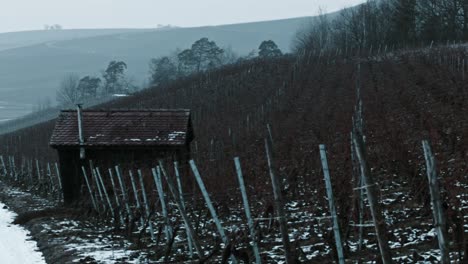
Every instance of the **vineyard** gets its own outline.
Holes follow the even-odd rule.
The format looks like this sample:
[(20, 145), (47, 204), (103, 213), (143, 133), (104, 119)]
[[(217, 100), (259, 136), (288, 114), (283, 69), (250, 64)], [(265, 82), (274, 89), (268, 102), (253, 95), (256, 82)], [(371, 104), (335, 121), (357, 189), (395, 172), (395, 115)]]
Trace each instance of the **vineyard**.
[[(319, 144), (325, 145), (336, 211), (346, 262), (381, 263), (370, 199), (362, 199), (365, 187), (360, 181), (361, 169), (357, 162), (351, 131), (355, 132), (362, 101), (362, 135), (365, 142), (365, 160), (374, 179), (377, 202), (384, 219), (385, 235), (392, 258), (397, 263), (439, 263), (442, 257), (438, 246), (437, 225), (433, 224), (430, 189), (427, 174), (429, 169), (422, 143), (425, 139), (432, 146), (448, 234), (446, 240), (450, 258), (455, 263), (462, 263), (468, 252), (468, 114), (467, 54), (463, 47), (448, 47), (395, 53), (374, 52), (365, 56), (346, 56), (338, 51), (310, 53), (270, 60), (252, 60), (176, 81), (166, 86), (145, 90), (133, 96), (106, 103), (94, 108), (111, 109), (182, 108), (191, 109), (195, 135), (192, 147), (193, 164), (179, 164), (181, 184), (175, 191), (177, 173), (171, 161), (153, 161), (156, 173), (142, 172), (140, 183), (138, 172), (120, 172), (115, 168), (85, 168), (90, 184), (81, 188), (86, 199), (75, 207), (85, 213), (50, 213), (51, 205), (43, 201), (37, 203), (38, 214), (28, 214), (24, 223), (42, 217), (41, 225), (56, 226), (57, 240), (82, 231), (91, 240), (107, 241), (100, 249), (83, 247), (80, 257), (85, 261), (106, 262), (91, 253), (102, 250), (109, 241), (121, 241), (119, 248), (129, 250), (114, 259), (117, 263), (146, 260), (169, 263), (189, 262), (191, 258), (207, 263), (255, 261), (255, 243), (263, 263), (285, 262), (285, 254), (298, 263), (338, 263), (339, 250), (336, 246), (323, 167)], [(0, 154), (6, 161), (0, 167), (1, 180), (24, 190), (32, 191), (51, 200), (60, 200), (58, 175), (53, 167), (58, 157), (48, 144), (54, 125), (51, 121), (20, 130), (0, 137)], [(239, 174), (233, 161), (238, 156), (251, 209), (254, 235), (250, 234), (248, 220), (245, 216)], [(285, 250), (283, 230), (287, 232), (290, 250)], [(192, 228), (198, 239), (188, 239), (187, 231)], [(279, 214), (278, 201), (283, 203), (284, 215)], [(211, 199), (215, 213), (210, 210), (206, 195)], [(199, 255), (192, 246), (194, 242), (199, 244)], [(285, 230), (281, 219), (287, 219)], [(218, 228), (217, 218), (225, 233)], [(101, 232), (92, 229), (96, 224)], [(124, 184), (117, 184), (119, 176)]]

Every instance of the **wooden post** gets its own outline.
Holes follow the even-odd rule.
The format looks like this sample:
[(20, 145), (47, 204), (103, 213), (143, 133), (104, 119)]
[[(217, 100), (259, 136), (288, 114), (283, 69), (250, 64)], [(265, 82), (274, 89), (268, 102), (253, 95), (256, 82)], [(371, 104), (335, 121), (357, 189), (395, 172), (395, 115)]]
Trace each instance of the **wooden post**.
[(156, 169), (152, 169), (153, 178), (157, 189), (163, 215), (165, 222), (165, 232), (166, 238), (168, 242), (172, 239), (172, 229), (170, 223), (165, 199), (164, 194), (161, 177), (161, 171), (160, 167), (162, 163), (160, 161), (160, 166), (157, 166)]
[(94, 169), (93, 162), (91, 160), (89, 161), (91, 174), (94, 180), (96, 188), (97, 188), (99, 196), (99, 200), (101, 201), (105, 211), (105, 206), (104, 201), (103, 194), (101, 190), (100, 184)]
[(129, 200), (127, 196), (127, 190), (125, 185), (122, 179), (122, 177), (119, 166), (115, 166), (115, 168), (117, 176), (121, 190), (127, 213), (129, 219), (129, 223), (131, 223), (133, 218), (131, 210), (129, 204)]
[(56, 191), (54, 190), (56, 189), (52, 178), (52, 173), (51, 169), (50, 164), (51, 163), (47, 162), (47, 172), (49, 179), (52, 191)]
[(85, 179), (85, 181), (87, 185), (91, 200), (92, 203), (95, 210), (99, 213), (100, 211), (95, 200), (93, 192), (89, 181), (87, 176), (86, 171), (84, 167), (80, 167), (82, 168), (83, 175)]
[(423, 140), (422, 143), (425, 158), (426, 162), (426, 169), (429, 185), (434, 220), (434, 224), (437, 234), (438, 242), (441, 253), (441, 263), (446, 264), (450, 263), (449, 253), (446, 242), (446, 222), (445, 215), (443, 210), (438, 179), (436, 169), (435, 158), (433, 154), (429, 143), (427, 140)]
[(151, 212), (147, 198), (147, 197), (144, 185), (143, 177), (140, 169), (137, 170), (137, 171), (139, 178), (141, 189), (143, 200), (145, 207), (147, 219), (150, 231), (151, 239), (156, 242), (156, 238), (155, 238), (153, 226), (150, 217), (151, 219)]
[(20, 174), (24, 181), (25, 179), (25, 158), (23, 155), (21, 158), (21, 165)]
[(38, 177), (39, 182), (41, 180), (41, 176), (39, 164), (38, 160), (36, 158), (36, 166)]
[[(224, 231), (215, 209), (210, 198), (203, 181), (197, 168), (196, 165), (193, 160), (190, 160), (189, 162), (192, 170), (206, 203), (209, 210), (214, 221), (218, 231), (225, 246), (229, 246), (230, 242)], [(238, 263), (234, 256), (231, 255), (231, 258), (234, 263)]]
[[(362, 248), (363, 242), (363, 236), (364, 206), (364, 190), (362, 182), (362, 179), (359, 167), (358, 168), (355, 153), (355, 149), (353, 140), (354, 136), (354, 132), (351, 132), (350, 135), (351, 157), (353, 168), (353, 179), (357, 186), (354, 190), (359, 192), (358, 199), (359, 222), (358, 225), (358, 251), (360, 252)], [(353, 125), (355, 125), (354, 118), (353, 119)]]
[(270, 148), (270, 142), (265, 138), (265, 145), (266, 153), (269, 169), (270, 176), (271, 178), (274, 195), (275, 203), (275, 210), (277, 214), (278, 221), (280, 225), (280, 231), (281, 233), (286, 260), (286, 264), (290, 264), (294, 262), (292, 254), (290, 250), (290, 245), (288, 232), (286, 215), (284, 209), (284, 204), (281, 192), (282, 190), (282, 185), (280, 181), (276, 175), (276, 170), (275, 172), (273, 157)]
[(10, 178), (14, 178), (13, 170), (12, 167), (11, 156), (8, 156), (8, 160), (9, 176)]
[(58, 180), (60, 191), (60, 200), (64, 199), (63, 198), (63, 189), (61, 179), (60, 171), (57, 163), (55, 163), (55, 167), (56, 173)]
[[(136, 206), (136, 207), (140, 214), (141, 215), (141, 208), (140, 202), (138, 196), (138, 192), (133, 175), (132, 171), (130, 170), (129, 169), (129, 174), (132, 186), (133, 189)], [(142, 217), (142, 215), (140, 218), (140, 220), (142, 228), (144, 227), (144, 221)]]
[(18, 181), (18, 175), (15, 162), (15, 157), (13, 156), (11, 156), (12, 170), (13, 175), (15, 179), (15, 181)]
[(393, 262), (391, 255), (390, 250), (386, 236), (386, 232), (385, 221), (382, 214), (377, 197), (377, 186), (370, 172), (365, 156), (364, 142), (362, 134), (358, 133), (354, 136), (353, 140), (355, 147), (356, 155), (358, 159), (360, 166), (361, 172), (361, 176), (363, 180), (363, 186), (366, 190), (369, 204), (378, 242), (380, 252), (383, 264), (388, 264)]
[(124, 221), (122, 213), (122, 208), (119, 199), (116, 186), (114, 181), (113, 172), (112, 174), (112, 169), (109, 168), (108, 170), (110, 179), (114, 194), (117, 208), (118, 208), (118, 211), (121, 225), (123, 226), (124, 225)]
[(104, 194), (113, 218), (113, 220), (115, 219), (115, 215), (113, 207), (107, 192), (107, 190), (102, 178), (101, 174), (99, 170), (100, 169), (96, 167), (95, 170), (96, 170), (96, 174), (100, 183), (101, 183), (103, 192)]
[(269, 140), (270, 143), (271, 141), (271, 146), (273, 149), (273, 143), (274, 145), (273, 140), (272, 133), (270, 124), (267, 124), (267, 129), (270, 142)]
[[(172, 181), (165, 172), (165, 170), (161, 166), (161, 171), (166, 180), (168, 184), (169, 189), (174, 199), (183, 219), (186, 230), (189, 236), (188, 240), (192, 239), (191, 240), (200, 259), (204, 256), (204, 253), (199, 243), (199, 242), (198, 238), (196, 234), (186, 213), (185, 206), (183, 202), (182, 194), (178, 192), (174, 185)], [(178, 170), (176, 170), (176, 174), (178, 174)], [(175, 166), (177, 165), (175, 162)]]
[[(175, 160), (174, 165), (175, 175), (176, 177), (178, 189), (179, 197), (181, 204), (185, 212), (185, 203), (183, 195), (183, 191), (181, 182), (180, 175), (178, 167), (178, 162), (176, 161)], [(186, 234), (188, 242), (190, 257), (193, 258), (193, 250), (192, 239), (189, 231), (187, 227), (186, 230)], [(161, 166), (161, 171), (162, 171), (165, 178), (166, 178), (164, 167)], [(169, 186), (169, 181), (168, 184)]]
[(325, 145), (319, 145), (323, 171), (327, 194), (328, 199), (329, 207), (331, 214), (333, 225), (333, 229), (334, 233), (337, 252), (338, 257), (338, 261), (340, 264), (344, 264), (345, 262), (341, 237), (336, 209), (334, 202), (333, 192), (332, 187), (327, 158)]
[(462, 79), (464, 82), (465, 78), (465, 59), (463, 59), (462, 66)]
[(3, 156), (0, 155), (0, 160), (2, 167), (2, 176), (4, 176), (4, 177), (8, 174), (6, 166), (4, 160)]
[(245, 212), (250, 232), (251, 240), (252, 238), (253, 249), (256, 261), (256, 264), (261, 264), (261, 259), (259, 249), (258, 247), (256, 234), (251, 214), (251, 212), (248, 199), (245, 185), (241, 167), (240, 161), (238, 157), (235, 157), (234, 160), (237, 174), (244, 205)]
[(31, 183), (32, 185), (33, 183), (33, 170), (32, 159), (28, 160), (27, 164), (28, 168), (28, 172)]

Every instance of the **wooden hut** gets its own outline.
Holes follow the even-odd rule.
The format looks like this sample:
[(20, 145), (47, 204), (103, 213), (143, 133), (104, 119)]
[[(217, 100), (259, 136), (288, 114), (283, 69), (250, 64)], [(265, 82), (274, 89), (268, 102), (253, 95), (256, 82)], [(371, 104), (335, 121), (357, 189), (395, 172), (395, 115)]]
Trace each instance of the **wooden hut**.
[(103, 111), (83, 110), (79, 106), (77, 110), (68, 110), (62, 111), (58, 119), (50, 141), (51, 147), (55, 148), (58, 152), (64, 199), (67, 204), (79, 200), (84, 180), (81, 167), (89, 168), (90, 161), (104, 171), (117, 165), (121, 166), (125, 170), (137, 168), (147, 170), (155, 166), (160, 159), (178, 161), (184, 164), (190, 157), (190, 144), (194, 137), (191, 122), (190, 111), (186, 109), (118, 110), (109, 110)]

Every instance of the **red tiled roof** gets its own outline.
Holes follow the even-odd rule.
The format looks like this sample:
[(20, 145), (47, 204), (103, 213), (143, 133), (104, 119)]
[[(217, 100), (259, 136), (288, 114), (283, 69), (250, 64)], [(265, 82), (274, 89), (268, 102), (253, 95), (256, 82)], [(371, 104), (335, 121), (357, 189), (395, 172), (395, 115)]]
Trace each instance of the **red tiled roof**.
[[(184, 145), (192, 140), (193, 138), (190, 116), (190, 111), (186, 109), (176, 109), (172, 110), (164, 109), (158, 109), (156, 110), (117, 110), (101, 111), (83, 110), (82, 114), (84, 141), (84, 146), (176, 146)], [(50, 143), (52, 147), (80, 146), (78, 131), (77, 111), (70, 110), (66, 110), (61, 112), (52, 135)]]

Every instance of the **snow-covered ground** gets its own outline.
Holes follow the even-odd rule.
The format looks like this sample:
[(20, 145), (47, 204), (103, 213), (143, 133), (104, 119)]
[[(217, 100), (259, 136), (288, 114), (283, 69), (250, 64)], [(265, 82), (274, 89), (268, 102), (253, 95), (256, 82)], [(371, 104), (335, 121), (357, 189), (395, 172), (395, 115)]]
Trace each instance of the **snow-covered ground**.
[(29, 232), (22, 227), (12, 224), (16, 214), (6, 209), (6, 206), (0, 202), (0, 263), (19, 264), (39, 264), (46, 263), (42, 253), (38, 251), (37, 245), (35, 241), (30, 240)]

